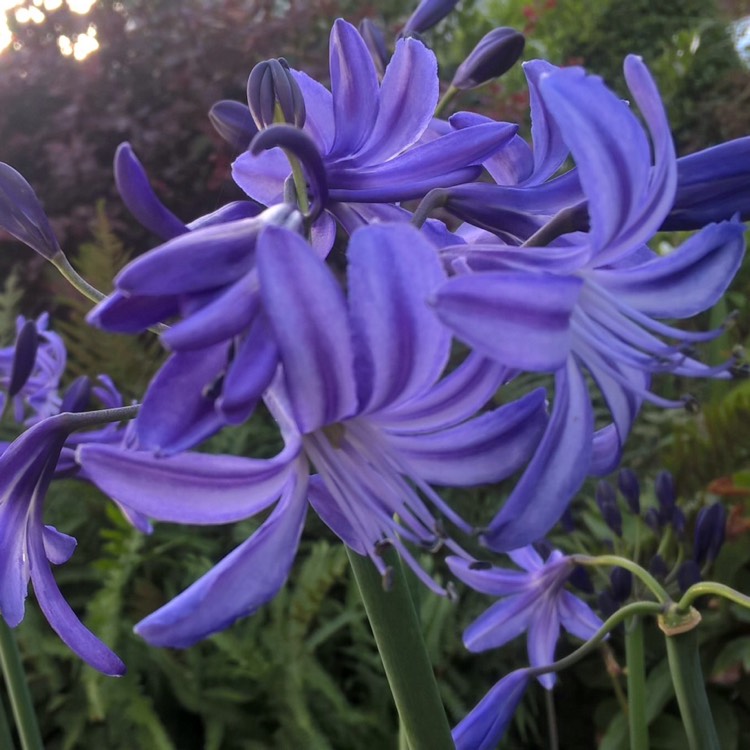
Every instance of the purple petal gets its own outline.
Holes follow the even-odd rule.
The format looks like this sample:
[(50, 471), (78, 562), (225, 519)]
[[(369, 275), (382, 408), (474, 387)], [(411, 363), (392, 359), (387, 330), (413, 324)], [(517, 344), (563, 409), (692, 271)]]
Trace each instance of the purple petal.
[(230, 222), (242, 219), (253, 218), (259, 215), (263, 209), (259, 204), (253, 201), (240, 200), (231, 202), (208, 214), (202, 216), (194, 220), (187, 224), (188, 229), (192, 231), (206, 227)]
[(477, 705), (454, 729), (452, 734), (457, 750), (494, 750), (505, 732), (527, 688), (529, 679), (528, 672), (522, 669), (512, 672), (495, 685), (482, 699)]
[(238, 619), (250, 615), (274, 597), (287, 578), (296, 553), (305, 520), (307, 505), (306, 498), (307, 482), (304, 476), (290, 477), (281, 499), (271, 515), (253, 535), (187, 589), (167, 604), (137, 624), (135, 631), (151, 645), (185, 648), (214, 633), (227, 628)]
[[(385, 72), (380, 91), (380, 105), (375, 123), (367, 141), (355, 156), (354, 163), (361, 165), (383, 162), (395, 156), (414, 144), (431, 122), (439, 94), (437, 63), (434, 53), (416, 39), (402, 39), (397, 42), (395, 51)], [(416, 90), (420, 96), (413, 95)]]
[(308, 492), (308, 500), (313, 508), (327, 526), (349, 547), (360, 555), (365, 556), (374, 543), (372, 539), (362, 539), (352, 526), (346, 514), (342, 512), (338, 504), (319, 476), (313, 476), (310, 481)]
[(538, 594), (533, 589), (505, 598), (495, 603), (484, 612), (464, 631), (463, 640), (467, 649), (473, 652), (479, 652), (500, 647), (522, 634), (529, 626), (536, 614), (536, 609), (538, 602)]
[(68, 561), (74, 552), (77, 545), (77, 540), (73, 537), (63, 533), (51, 526), (43, 526), (43, 539), (45, 554), (46, 558), (53, 564), (62, 564)]
[(471, 486), (499, 481), (520, 469), (535, 449), (547, 423), (544, 390), (538, 389), (520, 400), (481, 415), (462, 424), (429, 434), (407, 435), (389, 435), (388, 440), (404, 457), (412, 473), (430, 483), (451, 486)]
[(30, 185), (18, 172), (8, 165), (0, 162), (0, 227), (50, 261), (62, 252), (40, 202)]
[(334, 24), (330, 35), (329, 52), (329, 63), (335, 125), (335, 140), (329, 156), (334, 158), (352, 155), (364, 144), (370, 133), (378, 116), (379, 94), (377, 72), (364, 42), (355, 27), (339, 18)]
[(407, 21), (401, 33), (405, 36), (412, 34), (421, 34), (435, 26), (438, 23), (454, 9), (458, 0), (421, 0), (419, 4)]
[(538, 541), (554, 526), (566, 508), (571, 498), (580, 487), (588, 471), (592, 447), (593, 417), (591, 404), (586, 383), (573, 359), (569, 358), (565, 368), (556, 373), (556, 394), (549, 425), (533, 458), (507, 501), (484, 533), (484, 542), (495, 551), (511, 550)]
[(29, 568), (27, 545), (27, 530), (28, 500), (19, 496), (13, 498), (9, 494), (6, 487), (0, 508), (0, 612), (10, 627), (16, 627), (24, 618), (24, 603), (28, 592)]
[(165, 453), (174, 453), (191, 448), (220, 429), (224, 424), (224, 420), (215, 410), (216, 397), (211, 391), (224, 373), (228, 360), (228, 343), (223, 343), (202, 349), (175, 353), (165, 363), (150, 384), (144, 398), (136, 423), (139, 445), (142, 449)]
[(257, 134), (258, 130), (247, 106), (241, 102), (230, 100), (222, 100), (215, 103), (208, 112), (209, 119), (216, 130), (231, 146), (236, 151), (243, 151), (247, 149), (253, 137)]
[(232, 177), (235, 183), (251, 198), (265, 205), (269, 206), (280, 202), (284, 187), (284, 182), (291, 173), (289, 161), (281, 148), (274, 148), (257, 154), (246, 152), (240, 155), (232, 164)]
[(727, 222), (707, 226), (684, 242), (681, 246), (666, 256), (655, 258), (635, 267), (608, 270), (601, 269), (594, 272), (593, 277), (624, 304), (632, 306), (644, 314), (656, 317), (682, 318), (694, 315), (714, 305), (724, 292), (741, 264), (745, 249), (743, 224), (737, 222)]
[(31, 577), (38, 604), (49, 623), (66, 645), (91, 666), (105, 674), (115, 676), (125, 674), (125, 665), (106, 645), (92, 634), (80, 621), (63, 597), (55, 582), (45, 555), (45, 549), (41, 534), (29, 534), (29, 553), (31, 564)]
[(353, 369), (353, 360), (346, 304), (341, 288), (329, 270), (300, 236), (288, 231), (271, 227), (261, 237), (258, 247), (258, 266), (263, 301), (279, 350), (284, 369), (284, 376), (296, 421), (303, 434), (352, 414), (357, 406)]
[(170, 295), (164, 297), (142, 296), (127, 296), (119, 291), (115, 291), (96, 305), (86, 316), (86, 321), (93, 326), (117, 333), (137, 333), (174, 316), (179, 312), (178, 300), (176, 296)]
[[(560, 633), (560, 621), (556, 606), (556, 598), (548, 595), (542, 597), (529, 627), (527, 639), (527, 646), (530, 664), (533, 667), (545, 666), (553, 663), (555, 650)], [(555, 673), (548, 673), (537, 677), (541, 684), (548, 690), (552, 689), (556, 680)]]
[(292, 71), (303, 95), (307, 116), (303, 129), (310, 135), (322, 154), (328, 154), (331, 149), (335, 134), (332, 94), (324, 86), (303, 72), (297, 71)]
[(464, 559), (457, 556), (447, 556), (446, 562), (450, 570), (457, 578), (476, 591), (493, 596), (507, 596), (521, 593), (530, 586), (530, 577), (525, 573), (493, 567), (481, 567), (474, 561)]
[(90, 444), (78, 446), (77, 459), (91, 481), (104, 492), (123, 505), (155, 520), (202, 525), (229, 523), (252, 516), (266, 508), (278, 498), (287, 480), (300, 447), (297, 442), (291, 442), (273, 459), (254, 459), (202, 453), (182, 453), (174, 456), (160, 457), (148, 451), (135, 451), (112, 445)]
[(164, 206), (153, 190), (141, 162), (136, 157), (129, 143), (123, 141), (117, 149), (114, 162), (115, 179), (118, 191), (126, 206), (139, 223), (164, 240), (170, 239), (188, 231), (186, 225)]
[(557, 276), (549, 274), (531, 274), (507, 272), (490, 272), (464, 275), (450, 279), (437, 293), (435, 305), (439, 316), (454, 332), (456, 336), (483, 354), (503, 364), (525, 370), (538, 371), (552, 370), (562, 365), (570, 348), (570, 318), (578, 297), (582, 282), (579, 278)]
[(567, 591), (562, 591), (557, 603), (558, 611), (563, 628), (572, 635), (584, 641), (589, 640), (603, 625), (602, 620), (593, 612), (591, 608), (580, 599)]
[(436, 251), (417, 230), (407, 224), (393, 225), (374, 225), (358, 229), (351, 238), (348, 253), (349, 302), (354, 344), (359, 402), (362, 410), (374, 411), (397, 402), (402, 402), (429, 389), (440, 376), (449, 358), (451, 335), (425, 301), (446, 278)]
[(619, 466), (622, 456), (622, 446), (618, 430), (614, 424), (609, 424), (595, 432), (593, 438), (591, 463), (589, 471), (592, 476), (603, 477), (609, 474)]

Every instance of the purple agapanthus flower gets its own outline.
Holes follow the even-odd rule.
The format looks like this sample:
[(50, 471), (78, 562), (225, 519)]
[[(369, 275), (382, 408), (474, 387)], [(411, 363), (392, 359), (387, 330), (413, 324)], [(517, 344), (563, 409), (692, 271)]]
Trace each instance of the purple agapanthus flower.
[(142, 622), (136, 630), (155, 645), (187, 646), (253, 612), (277, 592), (292, 565), (308, 502), (349, 548), (370, 557), (384, 576), (388, 572), (379, 553), (385, 543), (394, 546), (425, 583), (438, 592), (445, 593), (421, 568), (408, 547), (431, 549), (443, 543), (459, 555), (461, 549), (443, 533), (433, 508), (467, 533), (471, 529), (440, 498), (430, 485), (469, 486), (498, 480), (518, 470), (535, 447), (546, 423), (544, 392), (538, 389), (517, 402), (477, 414), (507, 376), (504, 368), (474, 355), (441, 380), (449, 358), (451, 338), (424, 301), (446, 278), (436, 251), (418, 231), (404, 224), (363, 227), (351, 239), (348, 258), (348, 305), (338, 280), (299, 235), (280, 228), (268, 228), (258, 240), (257, 265), (263, 307), (279, 353), (280, 370), (263, 398), (281, 428), (287, 447), (270, 461), (186, 453), (160, 458), (147, 451), (125, 451), (107, 445), (85, 445), (78, 449), (78, 460), (89, 477), (116, 500), (152, 518), (187, 523), (224, 523), (259, 512), (279, 499), (272, 514), (249, 539), (181, 595)]
[[(288, 126), (276, 126), (257, 137), (263, 148), (279, 145), (296, 152), (314, 175), (318, 191), (325, 190), (325, 207), (338, 216), (340, 203), (355, 203), (357, 211), (369, 217), (370, 208), (361, 204), (396, 202), (423, 196), (433, 188), (471, 181), (481, 174), (481, 163), (508, 143), (516, 131), (516, 126), (488, 121), (450, 133), (426, 143), (418, 143), (431, 122), (438, 97), (437, 63), (434, 54), (415, 38), (399, 40), (381, 83), (364, 39), (354, 27), (339, 18), (332, 28), (330, 46), (331, 92), (303, 73), (295, 74), (305, 100), (307, 118), (301, 133)], [(233, 165), (234, 180), (252, 198), (268, 206), (280, 202), (285, 181), (291, 173), (288, 160), (279, 147), (257, 154), (249, 152), (240, 156)]]
[[(48, 315), (44, 313), (35, 321), (27, 321), (22, 315), (17, 319), (16, 328), (19, 339), (23, 331), (36, 340), (35, 345), (29, 343), (28, 351), (19, 351), (19, 345), (24, 348), (20, 339), (12, 346), (0, 350), (0, 412), (5, 406), (6, 397), (13, 401), (14, 418), (18, 422), (30, 425), (58, 412), (61, 401), (58, 388), (66, 363), (66, 351), (61, 338), (54, 332), (48, 329)], [(31, 361), (19, 365), (24, 371), (21, 382), (12, 382), (18, 380), (19, 358), (27, 359), (30, 355)]]
[(510, 673), (500, 680), (463, 719), (453, 730), (452, 735), (457, 750), (494, 750), (504, 734), (528, 686), (530, 678), (528, 670), (521, 669)]
[[(585, 641), (589, 639), (599, 630), (603, 623), (587, 604), (564, 588), (575, 567), (574, 561), (556, 549), (545, 560), (530, 546), (508, 553), (513, 562), (526, 572), (498, 568), (449, 555), (446, 561), (452, 573), (470, 587), (482, 593), (502, 597), (470, 625), (464, 632), (463, 641), (470, 651), (479, 652), (502, 646), (526, 631), (529, 661), (532, 668), (552, 665), (561, 627), (571, 634)], [(552, 672), (537, 677), (548, 691), (554, 686), (556, 678)]]
[(43, 523), (44, 499), (67, 440), (74, 430), (108, 421), (112, 418), (132, 416), (129, 410), (116, 410), (103, 419), (97, 414), (60, 413), (37, 422), (6, 448), (0, 457), (0, 613), (12, 628), (22, 621), (29, 580), (33, 585), (39, 606), (52, 627), (69, 647), (86, 662), (105, 674), (120, 675), (126, 670), (121, 660), (83, 625), (63, 597), (55, 582), (49, 565), (65, 563), (74, 552), (77, 540)]
[[(650, 389), (651, 375), (662, 372), (694, 377), (727, 376), (728, 363), (713, 369), (689, 357), (684, 347), (715, 337), (719, 332), (687, 333), (659, 321), (663, 318), (684, 318), (706, 309), (718, 300), (739, 267), (744, 253), (743, 226), (735, 221), (709, 225), (668, 256), (658, 256), (643, 244), (655, 234), (672, 205), (676, 186), (676, 162), (666, 117), (654, 83), (640, 59), (630, 56), (625, 65), (626, 79), (651, 133), (653, 148), (635, 115), (599, 79), (574, 68), (551, 72), (540, 80), (540, 92), (576, 162), (578, 175), (588, 200), (590, 232), (565, 235), (546, 247), (520, 247), (476, 243), (444, 249), (444, 257), (461, 272), (436, 294), (436, 308), (442, 320), (477, 351), (518, 369), (555, 372), (556, 395), (549, 425), (540, 448), (503, 508), (489, 525), (483, 539), (500, 552), (542, 538), (560, 516), (588, 473), (607, 474), (618, 463), (624, 441), (643, 400), (673, 407), (683, 403), (659, 398)], [(595, 433), (593, 413), (584, 373), (589, 372), (607, 402), (615, 423)]]

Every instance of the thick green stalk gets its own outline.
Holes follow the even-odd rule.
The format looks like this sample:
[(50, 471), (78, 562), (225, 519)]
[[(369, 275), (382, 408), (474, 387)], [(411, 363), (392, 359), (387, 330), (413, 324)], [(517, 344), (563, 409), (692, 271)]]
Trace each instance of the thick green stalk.
[(347, 550), (350, 562), (360, 591), (398, 712), (404, 737), (410, 750), (454, 750), (450, 727), (442, 702), (422, 634), (418, 616), (413, 604), (398, 554), (392, 549), (386, 551), (383, 558), (393, 571), (392, 586), (385, 592), (380, 574), (369, 559)]
[(15, 745), (12, 737), (10, 725), (6, 713), (3, 699), (0, 696), (0, 748), (11, 750), (15, 750)]
[(648, 750), (649, 746), (648, 731), (648, 724), (646, 714), (646, 684), (643, 622), (641, 617), (635, 616), (627, 623), (625, 629), (626, 636), (625, 640), (627, 669), (628, 705), (628, 719), (631, 750)]
[(14, 635), (3, 619), (0, 616), (0, 660), (18, 732), (23, 750), (43, 750), (42, 740), (28, 687), (24, 670)]
[(673, 682), (690, 750), (720, 750), (720, 746), (707, 698), (699, 657), (697, 629), (694, 628), (686, 632), (666, 636), (668, 659)]

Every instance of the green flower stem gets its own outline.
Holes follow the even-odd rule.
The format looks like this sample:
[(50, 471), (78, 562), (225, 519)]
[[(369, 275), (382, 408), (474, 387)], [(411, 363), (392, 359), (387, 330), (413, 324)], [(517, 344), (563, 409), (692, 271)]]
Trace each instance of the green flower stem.
[(410, 750), (454, 750), (450, 727), (442, 702), (422, 634), (419, 619), (410, 596), (408, 586), (398, 554), (391, 548), (382, 557), (394, 574), (390, 591), (384, 591), (382, 578), (370, 560), (346, 549), (360, 591), (398, 712), (403, 734)]
[(595, 650), (608, 633), (618, 625), (631, 617), (643, 615), (661, 615), (664, 611), (664, 605), (654, 602), (634, 602), (623, 607), (608, 618), (594, 635), (580, 647), (567, 656), (551, 664), (537, 667), (532, 667), (527, 670), (530, 676), (534, 677), (551, 672), (559, 672), (573, 665)]
[(631, 750), (648, 750), (649, 746), (648, 731), (648, 724), (646, 716), (646, 683), (643, 621), (641, 617), (636, 616), (626, 624), (625, 631), (626, 635), (625, 639), (627, 670), (628, 708), (628, 716)]
[(593, 567), (602, 566), (616, 566), (621, 567), (629, 571), (639, 579), (654, 595), (661, 604), (671, 604), (671, 599), (667, 592), (650, 573), (636, 563), (626, 558), (613, 555), (602, 555), (594, 557), (589, 557), (575, 554), (572, 558), (574, 562), (580, 565)]
[(10, 750), (15, 750), (15, 745), (12, 736), (10, 727), (4, 705), (4, 701), (0, 697), (0, 747)]
[(668, 660), (677, 699), (690, 750), (720, 750), (720, 746), (707, 698), (699, 657), (697, 628), (688, 631), (666, 637)]
[(302, 214), (306, 216), (309, 214), (310, 208), (307, 191), (307, 183), (299, 160), (289, 150), (283, 150), (290, 164), (297, 197), (297, 203)]
[(459, 89), (451, 85), (446, 91), (438, 103), (434, 113), (434, 117), (440, 117), (450, 103), (458, 93)]
[(42, 740), (27, 683), (25, 673), (14, 635), (4, 620), (0, 617), (0, 660), (19, 736), (23, 750), (43, 750)]
[(676, 605), (680, 611), (686, 611), (697, 598), (704, 595), (720, 596), (744, 607), (750, 610), (750, 598), (723, 584), (712, 582), (700, 582), (690, 587)]

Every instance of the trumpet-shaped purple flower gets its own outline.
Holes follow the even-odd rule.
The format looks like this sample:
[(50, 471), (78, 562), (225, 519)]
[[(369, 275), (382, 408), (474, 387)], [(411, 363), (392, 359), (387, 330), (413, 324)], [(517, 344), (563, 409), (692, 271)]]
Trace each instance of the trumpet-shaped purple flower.
[[(564, 588), (575, 566), (573, 560), (555, 549), (545, 562), (531, 546), (508, 553), (514, 563), (527, 572), (502, 569), (452, 556), (446, 560), (452, 573), (470, 587), (482, 593), (502, 597), (467, 628), (463, 637), (466, 646), (470, 651), (479, 652), (499, 647), (526, 631), (529, 661), (532, 667), (546, 666), (554, 662), (554, 654), (561, 627), (571, 634), (585, 641), (592, 637), (603, 624), (599, 617), (582, 601)], [(552, 689), (556, 679), (554, 673), (542, 674), (538, 679), (547, 690)]]
[(457, 544), (445, 538), (432, 508), (465, 531), (470, 529), (440, 498), (430, 485), (466, 486), (495, 481), (518, 470), (534, 448), (546, 423), (544, 392), (536, 391), (517, 402), (477, 414), (507, 375), (504, 368), (474, 355), (441, 380), (450, 353), (450, 336), (424, 301), (446, 278), (436, 251), (416, 230), (406, 225), (363, 227), (351, 239), (348, 261), (348, 306), (338, 281), (299, 234), (271, 227), (258, 240), (258, 273), (263, 307), (279, 353), (281, 369), (263, 398), (280, 425), (287, 446), (277, 457), (265, 461), (199, 454), (182, 454), (161, 458), (144, 451), (125, 451), (106, 445), (85, 445), (78, 450), (78, 460), (89, 477), (116, 500), (155, 519), (192, 523), (223, 523), (254, 514), (281, 499), (258, 531), (199, 581), (139, 625), (138, 630), (151, 644), (186, 646), (253, 612), (275, 594), (292, 565), (308, 502), (337, 535), (357, 553), (369, 556), (384, 576), (387, 572), (379, 552), (383, 544), (393, 544), (421, 579), (438, 592), (443, 590), (424, 573), (408, 548), (430, 549), (444, 543), (460, 554)]
[[(717, 302), (737, 270), (744, 254), (743, 227), (737, 221), (709, 225), (665, 258), (658, 256), (643, 245), (659, 229), (673, 202), (676, 183), (676, 161), (664, 111), (654, 83), (639, 58), (628, 57), (625, 68), (627, 80), (651, 133), (654, 150), (636, 116), (596, 77), (587, 77), (581, 69), (559, 70), (541, 78), (540, 91), (576, 161), (579, 178), (588, 199), (590, 233), (567, 235), (548, 247), (521, 247), (475, 244), (445, 249), (445, 258), (468, 272), (452, 279), (436, 294), (436, 308), (442, 320), (476, 350), (513, 368), (555, 371), (556, 395), (549, 426), (538, 451), (504, 507), (488, 526), (484, 540), (495, 549), (504, 550), (542, 538), (556, 521), (588, 473), (607, 474), (617, 464), (623, 444), (643, 400), (670, 407), (683, 404), (659, 398), (650, 391), (651, 376), (662, 371), (690, 377), (727, 376), (728, 364), (713, 369), (689, 357), (684, 348), (718, 334), (683, 332), (657, 319), (690, 317)], [(603, 395), (615, 422), (596, 433), (584, 372), (588, 371)], [(661, 337), (673, 338), (678, 344), (665, 343)]]
[[(58, 389), (66, 361), (66, 351), (61, 338), (51, 330), (47, 330), (48, 316), (45, 312), (35, 321), (27, 321), (22, 315), (16, 322), (17, 340), (13, 346), (0, 350), (0, 387), (13, 401), (15, 421), (30, 425), (58, 412), (61, 401)], [(0, 391), (0, 412), (4, 407), (6, 394)]]
[[(12, 628), (22, 621), (29, 580), (33, 585), (39, 606), (52, 627), (66, 644), (87, 663), (105, 674), (115, 675), (122, 674), (125, 668), (119, 658), (84, 626), (64, 599), (55, 582), (49, 564), (62, 564), (71, 557), (77, 540), (43, 523), (44, 498), (53, 477), (66, 441), (74, 430), (107, 420), (90, 413), (84, 414), (63, 413), (39, 421), (10, 445), (0, 456), (0, 613)], [(117, 409), (113, 416), (132, 416)]]
[[(301, 72), (295, 74), (304, 98), (307, 116), (302, 132), (286, 126), (276, 126), (261, 134), (251, 149), (282, 146), (296, 153), (308, 170), (309, 181), (317, 187), (313, 202), (323, 203), (337, 215), (337, 202), (372, 203), (394, 202), (424, 196), (431, 188), (471, 181), (481, 174), (481, 163), (511, 140), (517, 127), (502, 123), (486, 122), (449, 133), (430, 142), (417, 144), (431, 122), (438, 96), (437, 64), (434, 54), (415, 38), (400, 39), (380, 84), (377, 71), (364, 40), (353, 26), (339, 19), (331, 31), (330, 52), (331, 92)], [(268, 206), (279, 202), (290, 167), (280, 147), (261, 153), (244, 153), (233, 163), (234, 180), (250, 197)]]

